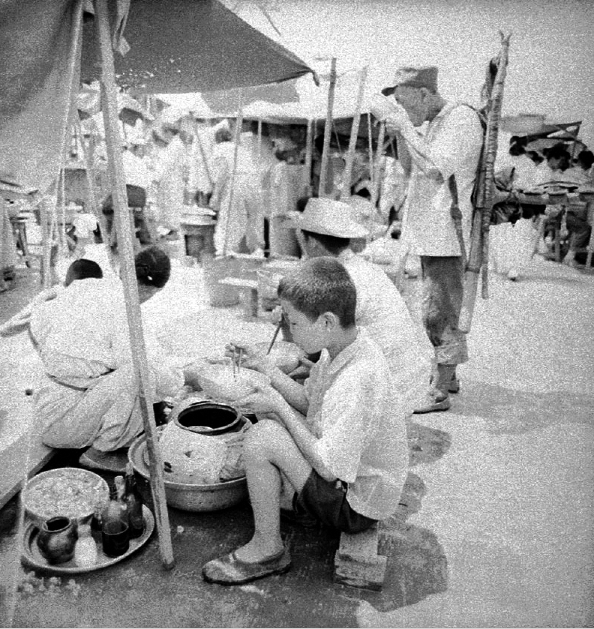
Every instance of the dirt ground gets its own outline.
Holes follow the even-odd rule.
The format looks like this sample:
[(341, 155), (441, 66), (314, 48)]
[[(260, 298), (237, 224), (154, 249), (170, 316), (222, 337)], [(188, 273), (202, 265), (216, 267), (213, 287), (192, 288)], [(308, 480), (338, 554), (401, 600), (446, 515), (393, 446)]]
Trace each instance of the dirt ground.
[[(199, 575), (202, 563), (247, 541), (253, 527), (248, 503), (224, 511), (199, 514), (169, 509), (176, 568), (169, 572), (162, 568), (156, 534), (139, 552), (111, 568), (56, 582), (27, 575), (19, 560), (18, 500), (12, 500), (0, 512), (1, 626), (28, 627), (399, 627), (594, 627), (594, 395), (592, 391), (594, 320), (594, 276), (536, 258), (516, 283), (491, 274), (489, 300), (478, 300), (469, 341), (471, 361), (460, 369), (462, 387), (449, 412), (414, 416), (409, 428), (411, 468), (402, 517), (394, 519), (382, 536), (382, 548), (389, 560), (383, 592), (367, 592), (332, 583), (333, 559), (339, 538), (324, 529), (309, 530), (293, 524), (283, 524), (283, 532), (293, 555), (293, 568), (287, 574), (232, 588), (206, 584)], [(185, 348), (209, 322), (199, 275), (177, 269), (169, 292), (154, 310), (164, 313), (173, 294), (177, 304), (173, 322), (162, 330), (173, 351)], [(2, 321), (27, 302), (35, 291), (26, 279), (12, 291), (0, 295)], [(418, 280), (406, 281), (412, 311), (418, 316)], [(72, 463), (67, 452), (54, 466)], [(3, 361), (18, 364), (4, 349)]]

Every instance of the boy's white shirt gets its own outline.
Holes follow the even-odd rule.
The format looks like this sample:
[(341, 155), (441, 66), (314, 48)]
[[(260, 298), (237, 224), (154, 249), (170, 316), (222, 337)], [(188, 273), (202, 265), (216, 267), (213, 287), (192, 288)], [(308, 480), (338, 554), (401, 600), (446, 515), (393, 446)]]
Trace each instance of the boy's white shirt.
[(348, 484), (347, 501), (356, 512), (374, 519), (383, 519), (395, 512), (408, 471), (409, 459), (404, 406), (391, 385), (391, 377), (387, 362), (380, 348), (363, 329), (359, 329), (358, 338), (332, 361), (327, 350), (323, 350), (320, 360), (315, 364), (305, 385), (309, 404), (307, 422), (319, 440), (317, 445), (318, 453), (331, 473)]

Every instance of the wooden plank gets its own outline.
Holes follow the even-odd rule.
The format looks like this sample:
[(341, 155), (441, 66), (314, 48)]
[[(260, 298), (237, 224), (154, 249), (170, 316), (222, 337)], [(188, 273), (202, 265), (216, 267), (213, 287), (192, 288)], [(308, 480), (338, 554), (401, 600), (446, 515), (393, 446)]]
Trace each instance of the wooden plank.
[(42, 444), (39, 435), (32, 435), (30, 449), (27, 453), (29, 445), (28, 435), (25, 434), (15, 441), (9, 444), (0, 451), (0, 468), (3, 472), (0, 476), (0, 510), (21, 488), (25, 477), (29, 478), (35, 474), (47, 464), (55, 454), (55, 450)]
[(219, 283), (229, 285), (236, 286), (242, 288), (247, 288), (257, 290), (258, 286), (258, 281), (256, 280), (246, 279), (234, 277), (227, 277), (220, 280), (219, 279)]
[(334, 576), (334, 581), (348, 586), (368, 589), (378, 591), (382, 589), (386, 570), (387, 558), (378, 554), (379, 535), (378, 526), (376, 525), (367, 530), (356, 534), (341, 533), (339, 548), (336, 553), (334, 563), (335, 567)]

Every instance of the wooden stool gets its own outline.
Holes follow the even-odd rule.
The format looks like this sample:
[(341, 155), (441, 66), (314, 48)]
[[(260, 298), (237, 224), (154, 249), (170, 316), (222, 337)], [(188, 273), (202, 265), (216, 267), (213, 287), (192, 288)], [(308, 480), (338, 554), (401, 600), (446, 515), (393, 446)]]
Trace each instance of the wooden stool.
[(20, 249), (27, 267), (31, 269), (31, 260), (30, 262), (31, 255), (29, 251), (26, 232), (26, 220), (18, 217), (14, 217), (9, 219), (12, 227), (17, 249)]
[(218, 281), (220, 282), (218, 283), (236, 287), (245, 293), (244, 297), (245, 315), (249, 318), (258, 316), (258, 280), (243, 279), (234, 277), (227, 277)]
[(345, 585), (377, 591), (382, 589), (386, 571), (387, 557), (378, 554), (379, 534), (378, 524), (358, 534), (341, 533), (340, 544), (334, 559), (334, 581)]

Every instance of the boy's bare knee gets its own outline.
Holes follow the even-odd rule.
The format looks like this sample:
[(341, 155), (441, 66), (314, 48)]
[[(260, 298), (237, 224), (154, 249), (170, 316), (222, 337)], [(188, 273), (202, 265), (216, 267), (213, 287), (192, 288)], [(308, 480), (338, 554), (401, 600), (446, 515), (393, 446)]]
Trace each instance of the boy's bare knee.
[(243, 445), (244, 455), (250, 456), (255, 455), (259, 456), (268, 451), (268, 448), (273, 448), (277, 444), (281, 434), (287, 431), (275, 421), (271, 420), (260, 420), (247, 431)]

